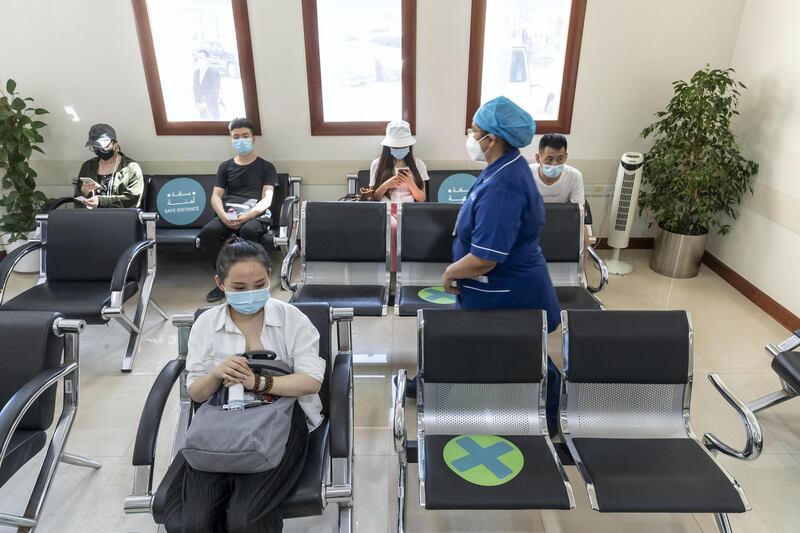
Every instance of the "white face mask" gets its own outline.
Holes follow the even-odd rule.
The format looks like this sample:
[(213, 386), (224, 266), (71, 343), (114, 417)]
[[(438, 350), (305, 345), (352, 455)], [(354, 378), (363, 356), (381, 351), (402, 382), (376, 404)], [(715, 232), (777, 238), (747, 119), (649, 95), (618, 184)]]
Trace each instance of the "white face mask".
[(481, 162), (486, 162), (486, 157), (480, 146), (480, 142), (488, 136), (488, 134), (477, 141), (472, 135), (468, 135), (466, 139), (466, 150), (469, 156), (472, 161)]

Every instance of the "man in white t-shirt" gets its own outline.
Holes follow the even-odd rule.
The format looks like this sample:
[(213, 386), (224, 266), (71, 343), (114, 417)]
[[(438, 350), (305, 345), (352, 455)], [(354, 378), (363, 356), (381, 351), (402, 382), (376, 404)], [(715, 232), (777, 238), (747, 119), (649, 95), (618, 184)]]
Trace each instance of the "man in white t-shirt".
[[(585, 204), (583, 177), (579, 170), (566, 164), (568, 156), (567, 147), (567, 140), (565, 136), (557, 133), (549, 133), (542, 136), (539, 145), (539, 150), (535, 157), (536, 162), (530, 165), (534, 180), (545, 203), (574, 203)], [(588, 227), (584, 227), (584, 243), (588, 246), (589, 238)]]

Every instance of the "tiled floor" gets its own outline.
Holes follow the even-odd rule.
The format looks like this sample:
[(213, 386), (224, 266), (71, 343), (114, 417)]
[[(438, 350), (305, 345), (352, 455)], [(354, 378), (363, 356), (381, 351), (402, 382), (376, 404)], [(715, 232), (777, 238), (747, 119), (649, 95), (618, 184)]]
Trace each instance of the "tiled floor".
[[(141, 408), (152, 381), (164, 363), (175, 356), (176, 340), (174, 328), (151, 312), (133, 374), (124, 375), (118, 371), (126, 337), (118, 326), (91, 326), (81, 340), (81, 406), (67, 446), (68, 450), (102, 459), (104, 467), (96, 472), (68, 465), (60, 465), (38, 531), (45, 533), (96, 532), (150, 532), (156, 529), (148, 515), (123, 515), (122, 503), (132, 484), (131, 453)], [(706, 268), (692, 280), (670, 280), (648, 270), (648, 252), (629, 252), (623, 255), (636, 263), (635, 272), (623, 278), (615, 277), (600, 296), (610, 309), (656, 308), (687, 309), (692, 312), (696, 338), (695, 350), (694, 427), (698, 433), (710, 431), (737, 444), (744, 441), (739, 419), (703, 376), (714, 370), (745, 402), (779, 388), (762, 345), (784, 339), (789, 333)], [(390, 317), (357, 319), (354, 324), (354, 352), (370, 355), (357, 358), (355, 387), (356, 417), (355, 525), (358, 532), (375, 533), (391, 531), (394, 524), (397, 468), (389, 431), (391, 375), (401, 367), (413, 371), (416, 359), (415, 319)], [(577, 498), (577, 508), (567, 512), (447, 512), (422, 510), (417, 506), (416, 473), (410, 468), (408, 531), (587, 532), (676, 532), (717, 532), (711, 515), (599, 514), (590, 510), (584, 488), (574, 467), (567, 468)], [(794, 533), (800, 526), (800, 400), (794, 400), (761, 414), (765, 437), (764, 453), (757, 461), (744, 463), (722, 458), (723, 462), (742, 484), (754, 508), (750, 513), (730, 516), (736, 533)], [(204, 304), (204, 294), (211, 286), (210, 271), (201, 263), (186, 257), (161, 261), (154, 295), (169, 314), (190, 311)], [(29, 464), (0, 491), (0, 512), (21, 512), (39, 464)], [(287, 522), (286, 531), (332, 532), (336, 517), (330, 508), (321, 519)], [(163, 464), (176, 414), (174, 402), (162, 424), (163, 443), (158, 452)], [(15, 276), (12, 291), (34, 283), (33, 276)], [(550, 341), (551, 351), (561, 348), (558, 338)], [(285, 300), (287, 293), (275, 289), (274, 295)], [(411, 412), (408, 427), (413, 431)]]

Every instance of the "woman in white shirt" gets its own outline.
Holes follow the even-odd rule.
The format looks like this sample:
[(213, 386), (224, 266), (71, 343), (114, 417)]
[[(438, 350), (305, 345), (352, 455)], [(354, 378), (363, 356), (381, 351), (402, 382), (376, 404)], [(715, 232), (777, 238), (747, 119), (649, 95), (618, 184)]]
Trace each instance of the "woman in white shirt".
[(409, 122), (401, 120), (390, 122), (387, 126), (386, 135), (381, 142), (383, 148), (380, 156), (370, 164), (370, 186), (374, 188), (373, 198), (377, 201), (391, 202), (392, 224), (391, 255), (391, 271), (396, 272), (396, 253), (397, 203), (426, 201), (426, 183), (429, 179), (425, 163), (419, 158), (414, 157), (412, 147), (417, 142), (411, 134)]
[[(166, 517), (167, 531), (278, 532), (282, 530), (281, 503), (302, 472), (310, 432), (322, 422), (321, 403), (318, 395), (325, 372), (325, 362), (318, 354), (319, 334), (306, 316), (295, 307), (269, 297), (269, 257), (259, 244), (235, 238), (220, 251), (217, 262), (216, 284), (225, 294), (227, 302), (202, 313), (191, 329), (186, 362), (188, 394), (196, 402), (203, 403), (221, 388), (240, 383), (244, 385), (246, 400), (269, 395), (297, 398), (285, 452), (279, 466), (269, 471), (244, 474), (209, 473), (196, 470), (186, 464), (169, 490)], [(293, 370), (292, 374), (257, 379), (241, 353), (268, 349)]]

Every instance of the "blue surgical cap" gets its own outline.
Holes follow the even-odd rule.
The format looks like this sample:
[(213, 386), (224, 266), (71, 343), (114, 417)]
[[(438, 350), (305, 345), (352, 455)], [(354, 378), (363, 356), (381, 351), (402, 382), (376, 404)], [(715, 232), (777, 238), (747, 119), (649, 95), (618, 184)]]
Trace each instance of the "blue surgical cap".
[(476, 112), (473, 118), (474, 123), (486, 132), (499, 136), (513, 147), (520, 148), (530, 144), (536, 131), (536, 124), (530, 114), (506, 97), (500, 96), (483, 104)]

